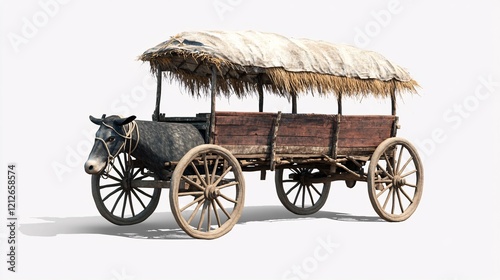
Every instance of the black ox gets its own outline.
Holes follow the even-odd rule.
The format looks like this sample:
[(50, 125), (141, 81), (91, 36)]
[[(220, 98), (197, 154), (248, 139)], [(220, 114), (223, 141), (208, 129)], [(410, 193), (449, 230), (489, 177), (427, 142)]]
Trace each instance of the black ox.
[(124, 118), (117, 116), (109, 116), (103, 115), (101, 119), (90, 116), (90, 120), (94, 123), (100, 126), (96, 134), (95, 143), (85, 164), (85, 171), (89, 174), (101, 174), (117, 155), (122, 152), (128, 152), (137, 159), (142, 161), (147, 167), (162, 179), (166, 179), (167, 173), (164, 167), (164, 163), (170, 161), (179, 161), (191, 148), (205, 143), (200, 133), (194, 126), (190, 124), (143, 121), (135, 120), (135, 116)]

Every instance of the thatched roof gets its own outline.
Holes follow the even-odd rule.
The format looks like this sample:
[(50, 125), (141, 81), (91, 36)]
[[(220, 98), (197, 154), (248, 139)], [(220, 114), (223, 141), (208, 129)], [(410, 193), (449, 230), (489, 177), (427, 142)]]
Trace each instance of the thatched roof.
[(345, 45), (339, 45), (321, 41), (287, 38), (276, 34), (251, 31), (237, 32), (208, 31), (204, 32), (183, 32), (144, 52), (138, 59), (145, 61), (149, 61), (153, 72), (161, 70), (169, 77), (178, 81), (194, 95), (210, 92), (211, 67), (215, 65), (219, 78), (216, 85), (220, 94), (241, 96), (257, 92), (257, 85), (262, 84), (266, 90), (288, 97), (290, 93), (313, 93), (355, 96), (372, 94), (376, 96), (387, 97), (394, 92), (399, 93), (406, 92), (415, 93), (417, 84), (403, 68), (390, 62), (380, 54)]

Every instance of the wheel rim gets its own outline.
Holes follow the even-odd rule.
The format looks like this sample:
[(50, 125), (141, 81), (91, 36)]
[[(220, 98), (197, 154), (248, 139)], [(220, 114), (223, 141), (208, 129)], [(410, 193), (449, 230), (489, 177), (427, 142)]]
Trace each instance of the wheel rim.
[(92, 175), (92, 188), (95, 203), (101, 215), (111, 222), (120, 225), (129, 225), (138, 223), (143, 221), (153, 213), (159, 201), (161, 189), (157, 188), (144, 188), (132, 186), (132, 182), (137, 181), (152, 181), (156, 179), (154, 174), (142, 166), (134, 166), (134, 162), (133, 158), (129, 158), (127, 154), (121, 153), (116, 158), (109, 172), (102, 175)]
[(290, 169), (280, 169), (276, 170), (276, 188), (278, 196), (283, 205), (290, 211), (296, 214), (303, 215), (313, 214), (321, 209), (327, 199), (331, 182), (323, 183), (315, 183), (313, 178), (322, 176), (319, 170), (314, 168), (292, 168)]
[(220, 147), (212, 145), (203, 145), (195, 148), (183, 157), (177, 166), (172, 177), (170, 195), (172, 212), (179, 226), (189, 235), (196, 238), (211, 239), (219, 237), (229, 232), (236, 223), (241, 215), (244, 202), (244, 181), (242, 172), (238, 162), (228, 151)]
[(413, 214), (417, 207), (421, 198), (423, 186), (423, 170), (421, 161), (415, 148), (406, 140), (399, 138), (394, 138), (382, 143), (373, 155), (369, 168), (368, 185), (369, 189), (370, 199), (375, 210), (381, 217), (389, 221), (403, 221)]

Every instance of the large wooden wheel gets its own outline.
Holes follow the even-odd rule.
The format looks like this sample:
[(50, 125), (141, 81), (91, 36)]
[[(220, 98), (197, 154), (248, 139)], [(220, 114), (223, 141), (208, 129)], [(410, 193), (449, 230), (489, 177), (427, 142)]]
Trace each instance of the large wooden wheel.
[(116, 158), (109, 171), (99, 175), (92, 175), (92, 193), (94, 201), (98, 210), (103, 217), (112, 223), (119, 225), (130, 225), (140, 223), (149, 217), (155, 210), (158, 204), (161, 193), (161, 188), (155, 188), (141, 187), (141, 182), (156, 180), (155, 175), (143, 166), (135, 166), (136, 161), (129, 158), (127, 154), (121, 153)]
[(325, 177), (317, 168), (304, 168), (278, 169), (275, 172), (275, 184), (278, 197), (285, 208), (294, 213), (300, 215), (307, 215), (312, 214), (320, 210), (327, 200), (331, 183), (330, 181), (321, 182), (320, 178)]
[(403, 221), (410, 217), (416, 209), (421, 199), (423, 188), (423, 179), (424, 177), (422, 164), (415, 147), (405, 139), (401, 138), (389, 138), (381, 143), (372, 155), (369, 167), (367, 180), (369, 196), (372, 205), (374, 209), (380, 217), (388, 221), (395, 222)]
[(244, 195), (245, 185), (242, 171), (238, 161), (228, 150), (216, 145), (201, 145), (192, 149), (179, 161), (172, 175), (170, 191), (170, 204), (173, 215), (180, 227), (189, 235), (196, 238), (207, 239), (217, 238), (229, 232), (236, 223), (241, 215), (244, 203)]

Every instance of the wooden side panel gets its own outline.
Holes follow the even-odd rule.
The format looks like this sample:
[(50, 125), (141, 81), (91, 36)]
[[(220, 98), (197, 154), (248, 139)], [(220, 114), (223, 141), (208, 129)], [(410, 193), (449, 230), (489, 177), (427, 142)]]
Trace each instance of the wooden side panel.
[[(337, 115), (303, 114), (282, 114), (278, 128), (275, 151), (277, 155), (283, 154), (312, 155), (331, 155), (336, 130), (339, 129), (337, 147), (337, 155), (358, 154), (370, 154), (384, 140), (391, 137), (391, 133), (395, 119), (395, 116), (340, 116), (340, 125), (337, 129)], [(272, 140), (276, 125), (277, 113), (216, 112), (215, 144), (226, 147), (236, 155), (257, 154), (268, 156), (272, 151)]]
[(338, 148), (348, 150), (354, 148), (373, 148), (373, 150), (384, 140), (391, 137), (391, 133), (395, 119), (395, 116), (341, 116), (341, 119), (339, 127)]
[(271, 137), (273, 130), (274, 121), (276, 117), (276, 114), (268, 113), (253, 113), (221, 112), (217, 112), (215, 119), (215, 144), (223, 146), (227, 145), (258, 146), (265, 146), (270, 144)]

